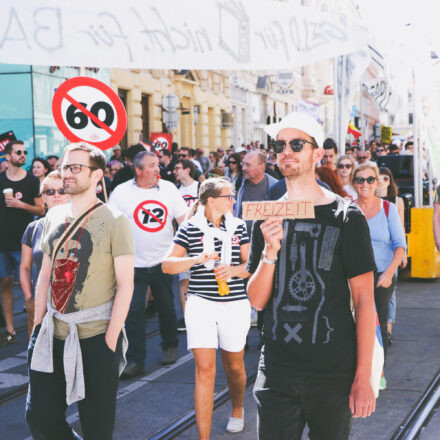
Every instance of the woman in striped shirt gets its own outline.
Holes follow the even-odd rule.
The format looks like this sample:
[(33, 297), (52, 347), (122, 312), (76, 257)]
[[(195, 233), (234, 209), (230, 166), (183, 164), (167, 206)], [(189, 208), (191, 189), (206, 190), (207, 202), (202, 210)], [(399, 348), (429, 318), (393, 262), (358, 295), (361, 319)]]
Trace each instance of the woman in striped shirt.
[[(243, 401), (246, 379), (244, 364), (244, 348), (250, 325), (251, 308), (246, 294), (244, 281), (249, 275), (245, 268), (249, 250), (249, 239), (244, 221), (234, 217), (232, 213), (234, 202), (233, 186), (228, 180), (221, 178), (209, 178), (200, 185), (198, 201), (193, 207), (189, 218), (181, 224), (174, 239), (174, 245), (163, 261), (162, 268), (165, 273), (175, 274), (190, 270), (190, 277), (185, 314), (185, 320), (187, 331), (188, 347), (193, 353), (196, 365), (194, 398), (199, 439), (209, 439), (211, 424), (216, 368), (216, 350), (220, 344), (223, 363), (227, 377), (232, 404), (232, 412), (226, 430), (230, 432), (240, 432), (243, 428)], [(222, 288), (227, 282), (226, 293)]]

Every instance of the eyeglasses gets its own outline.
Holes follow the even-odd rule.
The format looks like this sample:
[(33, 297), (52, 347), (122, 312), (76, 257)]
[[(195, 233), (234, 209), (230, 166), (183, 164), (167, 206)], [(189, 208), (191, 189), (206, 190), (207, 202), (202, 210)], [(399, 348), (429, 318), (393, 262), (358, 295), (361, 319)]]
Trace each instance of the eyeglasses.
[(178, 157), (185, 158), (188, 156), (185, 154), (179, 154)]
[(82, 169), (83, 166), (92, 170), (96, 170), (97, 168), (82, 164), (70, 164), (68, 165), (63, 165), (58, 167), (59, 171), (62, 172), (66, 172), (68, 169), (72, 172), (70, 173), (76, 174), (80, 173)]
[(337, 165), (337, 168), (341, 169), (345, 168), (348, 169), (352, 168), (352, 165), (350, 164), (343, 164), (341, 163)]
[(28, 151), (24, 150), (15, 150), (15, 154), (20, 155), (24, 154), (26, 156), (28, 153)]
[(48, 189), (43, 192), (43, 194), (50, 196), (56, 195), (54, 194), (57, 193), (60, 195), (65, 195), (66, 193), (64, 189), (62, 188), (60, 189)]
[(229, 200), (230, 201), (235, 200), (235, 196), (231, 194), (229, 195), (221, 195), (214, 197), (217, 198), (228, 198)]
[(302, 139), (293, 139), (289, 141), (288, 142), (280, 140), (278, 140), (274, 141), (273, 145), (273, 149), (276, 154), (280, 154), (280, 153), (284, 152), (285, 149), (287, 144), (288, 143), (290, 147), (293, 152), (300, 152), (303, 150), (305, 142), (306, 143), (308, 143), (314, 146), (315, 146), (315, 144), (306, 140)]
[(372, 184), (376, 181), (376, 177), (370, 176), (366, 178), (360, 177), (356, 177), (354, 180), (354, 182), (360, 185), (363, 185), (366, 181), (368, 184)]

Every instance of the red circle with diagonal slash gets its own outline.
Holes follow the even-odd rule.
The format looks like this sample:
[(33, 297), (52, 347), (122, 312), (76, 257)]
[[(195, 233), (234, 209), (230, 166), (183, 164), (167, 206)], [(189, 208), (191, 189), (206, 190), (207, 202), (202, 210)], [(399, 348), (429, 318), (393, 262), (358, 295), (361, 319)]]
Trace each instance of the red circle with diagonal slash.
[[(147, 200), (140, 203), (135, 209), (133, 214), (136, 225), (143, 230), (150, 232), (157, 232), (163, 229), (167, 221), (168, 211), (166, 206), (160, 202), (155, 200)], [(153, 223), (156, 222), (160, 225), (156, 227), (149, 227), (145, 225), (143, 221), (138, 217), (144, 215), (144, 220), (148, 218), (147, 222), (146, 224), (150, 223), (150, 219), (154, 219)], [(146, 213), (147, 217), (145, 217)]]
[[(121, 140), (125, 133), (127, 125), (127, 118), (124, 106), (117, 94), (107, 85), (98, 80), (88, 77), (76, 77), (67, 80), (58, 87), (54, 95), (52, 102), (52, 113), (57, 126), (66, 138), (72, 142), (78, 142), (85, 141), (103, 150), (114, 147)], [(99, 91), (105, 95), (110, 101), (117, 119), (117, 125), (115, 130), (109, 127), (94, 114), (84, 107), (69, 94), (75, 87), (88, 87)], [(89, 118), (89, 122), (93, 121), (101, 129), (105, 130), (111, 136), (103, 141), (91, 141), (87, 139), (83, 139), (72, 132), (72, 128), (66, 123), (66, 119), (62, 109), (63, 99), (68, 101)]]

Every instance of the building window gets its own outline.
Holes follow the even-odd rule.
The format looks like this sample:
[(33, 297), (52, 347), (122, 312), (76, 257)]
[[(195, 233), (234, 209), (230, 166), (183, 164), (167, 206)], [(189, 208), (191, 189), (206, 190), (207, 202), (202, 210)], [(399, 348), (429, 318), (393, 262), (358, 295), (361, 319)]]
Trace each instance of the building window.
[(414, 122), (413, 121), (413, 113), (409, 113), (408, 116), (408, 122), (411, 126)]
[(150, 113), (149, 108), (150, 96), (148, 95), (142, 94), (141, 100), (142, 116), (142, 133), (145, 138), (149, 138), (150, 136), (150, 128), (149, 117)]
[(200, 105), (194, 105), (193, 114), (193, 119), (194, 125), (200, 124), (199, 123)]
[[(122, 102), (124, 106), (125, 110), (128, 116), (127, 109), (127, 101), (128, 91), (124, 89), (118, 89), (118, 95)], [(128, 124), (129, 122), (127, 117), (127, 129), (123, 137), (119, 143), (122, 149), (126, 149), (128, 146), (127, 134), (128, 130)]]

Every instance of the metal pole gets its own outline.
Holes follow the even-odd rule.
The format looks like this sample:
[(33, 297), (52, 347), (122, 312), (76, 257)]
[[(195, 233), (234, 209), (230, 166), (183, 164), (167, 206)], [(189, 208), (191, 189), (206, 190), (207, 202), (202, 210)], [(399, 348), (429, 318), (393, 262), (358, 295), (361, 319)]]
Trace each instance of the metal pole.
[(347, 131), (347, 127), (342, 123), (346, 120), (345, 115), (347, 110), (345, 107), (346, 102), (345, 97), (346, 77), (345, 72), (346, 74), (346, 69), (347, 57), (344, 55), (340, 57), (341, 59), (341, 68), (339, 72), (341, 76), (341, 88), (339, 96), (340, 96), (339, 117), (339, 143), (338, 147), (341, 155), (345, 153), (345, 140)]
[(420, 155), (419, 132), (419, 124), (417, 111), (418, 111), (417, 99), (415, 79), (414, 68), (413, 69), (413, 122), (414, 144), (414, 164), (413, 162), (414, 170), (414, 195), (415, 207), (417, 208), (421, 207), (421, 203), (420, 178)]
[(334, 103), (333, 126), (333, 133), (334, 139), (337, 145), (339, 144), (339, 127), (338, 120), (339, 122), (338, 112), (339, 98), (338, 75), (338, 56), (333, 59), (333, 80), (334, 88), (333, 97)]

